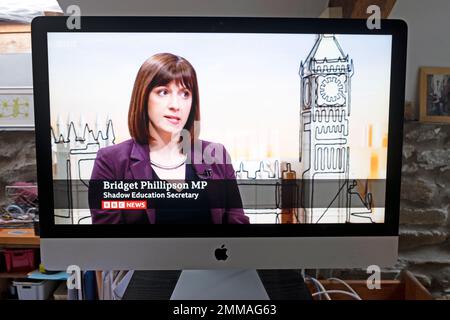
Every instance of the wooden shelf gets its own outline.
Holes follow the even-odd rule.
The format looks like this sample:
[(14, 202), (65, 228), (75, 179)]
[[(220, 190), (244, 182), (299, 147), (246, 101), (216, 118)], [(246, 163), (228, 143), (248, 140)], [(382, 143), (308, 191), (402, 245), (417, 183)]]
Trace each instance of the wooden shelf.
[[(358, 294), (363, 300), (433, 300), (432, 296), (428, 291), (417, 279), (410, 271), (403, 271), (399, 280), (381, 280), (381, 289), (368, 290), (366, 280), (348, 280), (346, 281)], [(328, 290), (341, 290), (348, 291), (348, 289), (342, 284), (338, 282), (325, 280), (320, 280), (321, 284)], [(351, 300), (352, 298), (339, 293), (331, 295), (333, 300)], [(311, 293), (313, 293), (317, 291), (314, 285), (311, 281), (305, 281)]]
[(19, 53), (31, 53), (31, 30), (30, 24), (6, 23), (0, 23), (0, 54)]
[(0, 25), (0, 33), (11, 33), (15, 34), (20, 33), (31, 33), (31, 24), (23, 23), (1, 22)]
[(40, 239), (39, 236), (36, 236), (33, 228), (0, 228), (0, 246), (3, 247), (38, 247), (40, 243)]
[(0, 272), (0, 279), (5, 278), (27, 278), (29, 272)]

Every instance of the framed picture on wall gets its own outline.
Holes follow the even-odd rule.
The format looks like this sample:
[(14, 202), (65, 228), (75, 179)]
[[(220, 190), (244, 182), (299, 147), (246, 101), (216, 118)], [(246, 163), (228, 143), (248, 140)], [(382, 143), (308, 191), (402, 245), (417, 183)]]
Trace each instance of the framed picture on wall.
[(34, 115), (33, 92), (33, 87), (0, 87), (0, 130), (34, 130)]
[(450, 123), (450, 67), (446, 68), (442, 67), (424, 67), (420, 69), (420, 121), (433, 122)]

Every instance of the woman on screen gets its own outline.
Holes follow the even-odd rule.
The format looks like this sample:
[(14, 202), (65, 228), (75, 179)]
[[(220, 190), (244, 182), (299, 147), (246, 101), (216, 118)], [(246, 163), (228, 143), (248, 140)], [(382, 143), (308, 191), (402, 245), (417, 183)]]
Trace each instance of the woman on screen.
[(171, 190), (171, 197), (147, 199), (147, 209), (139, 211), (131, 210), (109, 210), (91, 209), (92, 220), (94, 224), (217, 224), (225, 223), (236, 224), (249, 224), (249, 219), (245, 216), (235, 177), (235, 173), (228, 154), (222, 145), (198, 139), (198, 123), (200, 119), (199, 94), (196, 73), (191, 64), (184, 58), (168, 53), (158, 53), (146, 60), (139, 70), (133, 88), (128, 116), (128, 123), (131, 139), (115, 145), (103, 148), (98, 151), (93, 170), (91, 180), (139, 180), (169, 182), (194, 182), (204, 181), (208, 182), (207, 187), (203, 189), (190, 190), (191, 197), (181, 198), (180, 193), (187, 193), (183, 189)]

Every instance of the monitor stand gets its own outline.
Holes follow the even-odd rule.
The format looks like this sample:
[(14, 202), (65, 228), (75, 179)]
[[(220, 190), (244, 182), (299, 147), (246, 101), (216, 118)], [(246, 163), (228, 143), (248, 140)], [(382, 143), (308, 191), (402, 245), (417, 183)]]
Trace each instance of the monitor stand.
[(230, 269), (220, 270), (188, 270), (182, 271), (171, 297), (170, 300), (269, 300), (269, 297), (256, 270)]

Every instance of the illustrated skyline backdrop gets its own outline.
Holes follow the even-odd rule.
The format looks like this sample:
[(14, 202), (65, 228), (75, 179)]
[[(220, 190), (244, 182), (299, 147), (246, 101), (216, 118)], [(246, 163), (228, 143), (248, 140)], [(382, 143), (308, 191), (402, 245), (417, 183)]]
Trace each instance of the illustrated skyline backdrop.
[[(50, 99), (51, 122), (54, 129), (58, 116), (65, 121), (71, 111), (73, 120), (77, 123), (81, 114), (89, 124), (94, 124), (97, 116), (106, 120), (107, 114), (113, 120), (117, 143), (129, 139), (127, 117), (131, 93), (136, 75), (142, 63), (155, 53), (170, 52), (186, 58), (195, 67), (199, 83), (201, 118), (201, 139), (223, 143), (234, 160), (255, 160), (273, 157), (293, 163), (294, 169), (298, 167), (300, 116), (300, 78), (298, 74), (300, 62), (305, 60), (318, 37), (314, 34), (230, 34), (118, 33), (48, 33)], [(386, 143), (388, 123), (391, 56), (391, 35), (336, 35), (343, 50), (354, 62), (354, 74), (351, 80), (351, 105), (349, 145), (351, 149), (350, 168), (350, 178), (386, 178)], [(374, 155), (378, 168), (373, 172)]]

